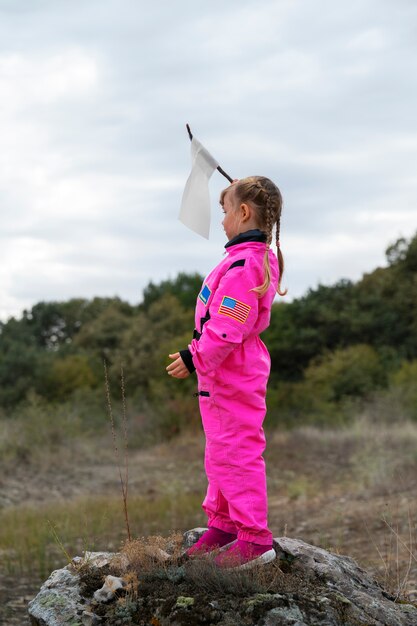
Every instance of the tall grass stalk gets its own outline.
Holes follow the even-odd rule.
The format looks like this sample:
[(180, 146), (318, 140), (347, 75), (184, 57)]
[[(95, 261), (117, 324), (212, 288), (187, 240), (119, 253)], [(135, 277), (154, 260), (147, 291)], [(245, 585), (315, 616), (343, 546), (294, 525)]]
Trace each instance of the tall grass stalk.
[[(383, 587), (389, 590), (394, 596), (394, 602), (407, 596), (406, 590), (409, 580), (411, 571), (413, 564), (413, 560), (417, 565), (417, 553), (413, 551), (412, 521), (409, 506), (407, 514), (408, 520), (408, 545), (400, 535), (398, 521), (395, 525), (389, 522), (383, 514), (380, 518), (389, 530), (388, 543), (385, 548), (386, 555), (384, 555), (374, 539), (373, 534), (368, 527), (366, 520), (363, 520), (366, 531), (369, 538), (378, 554), (384, 568)], [(402, 548), (406, 549), (407, 556), (407, 563), (404, 570), (404, 564), (400, 554)]]
[[(413, 542), (412, 535), (412, 525), (409, 507), (408, 510), (408, 537), (409, 545), (403, 540), (399, 533), (397, 523), (397, 528), (394, 528), (386, 518), (382, 515), (382, 520), (390, 530), (396, 541), (396, 571), (397, 583), (396, 600), (404, 594), (408, 582), (413, 560), (417, 565), (417, 555), (413, 552), (412, 547)], [(408, 561), (406, 571), (401, 581), (400, 575), (399, 554), (400, 544), (405, 549), (408, 554)]]
[(122, 401), (122, 418), (124, 441), (124, 459), (125, 475), (123, 479), (122, 473), (119, 449), (117, 443), (116, 431), (114, 418), (111, 400), (107, 366), (105, 359), (103, 362), (104, 366), (105, 382), (108, 412), (110, 420), (114, 451), (118, 468), (122, 492), (123, 506), (126, 528), (128, 539), (130, 542), (131, 536), (128, 509), (128, 448), (127, 425), (125, 394), (123, 367), (121, 367), (121, 379)]
[(72, 562), (72, 558), (69, 554), (62, 542), (55, 528), (52, 523), (48, 518), (47, 520), (46, 520), (51, 532), (56, 543), (59, 548), (64, 555), (68, 563)]

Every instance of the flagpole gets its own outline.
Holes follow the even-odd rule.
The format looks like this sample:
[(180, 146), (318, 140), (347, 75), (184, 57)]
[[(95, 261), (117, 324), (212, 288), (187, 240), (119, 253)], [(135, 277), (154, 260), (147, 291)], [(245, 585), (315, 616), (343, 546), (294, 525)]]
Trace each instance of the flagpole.
[[(222, 166), (217, 166), (217, 170), (231, 183), (233, 183), (233, 179), (220, 167)], [(190, 140), (190, 142), (193, 138), (193, 136), (189, 125), (187, 122), (186, 126)]]

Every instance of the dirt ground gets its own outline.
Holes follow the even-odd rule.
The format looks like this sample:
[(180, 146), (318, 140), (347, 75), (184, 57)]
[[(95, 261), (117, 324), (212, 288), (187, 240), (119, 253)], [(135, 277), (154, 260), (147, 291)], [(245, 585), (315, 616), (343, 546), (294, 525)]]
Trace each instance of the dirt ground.
[[(402, 585), (404, 594), (415, 602), (417, 598), (416, 493), (417, 485), (417, 428), (399, 425), (391, 427), (363, 423), (342, 432), (307, 428), (286, 432), (269, 433), (266, 457), (268, 480), (270, 526), (275, 536), (292, 536), (341, 554), (348, 554), (392, 589)], [(60, 500), (67, 501), (82, 495), (120, 494), (120, 482), (112, 453), (104, 449), (89, 460), (73, 463), (67, 462), (37, 471), (23, 464), (0, 476), (0, 508), (32, 504), (39, 508), (45, 503)], [(130, 492), (144, 496), (168, 493), (173, 484), (185, 491), (204, 495), (206, 483), (203, 466), (204, 442), (201, 435), (191, 434), (147, 450), (130, 452)], [(7, 625), (26, 623), (26, 602), (37, 592), (31, 581), (20, 577), (0, 581), (0, 623)]]

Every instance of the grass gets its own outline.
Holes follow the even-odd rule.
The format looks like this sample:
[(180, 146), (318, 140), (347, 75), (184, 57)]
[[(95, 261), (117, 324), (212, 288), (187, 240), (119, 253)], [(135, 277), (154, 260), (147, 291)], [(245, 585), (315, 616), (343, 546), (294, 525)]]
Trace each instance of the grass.
[[(85, 550), (100, 550), (107, 551), (118, 550), (126, 535), (123, 523), (123, 508), (119, 497), (81, 497), (68, 502), (51, 503), (39, 508), (31, 506), (20, 506), (10, 507), (0, 512), (0, 552), (4, 569), (8, 574), (31, 573), (46, 578), (52, 569), (66, 565), (68, 560), (67, 555), (74, 556)], [(151, 534), (157, 531), (167, 533), (173, 528), (183, 528), (195, 526), (203, 522), (200, 508), (201, 498), (193, 494), (176, 493), (174, 497), (166, 495), (152, 499), (132, 496), (130, 500), (131, 526), (135, 534)]]
[[(376, 576), (396, 595), (403, 597), (416, 588), (417, 572), (416, 553), (415, 496), (417, 485), (417, 423), (398, 420), (377, 422), (376, 416), (363, 414), (350, 424), (340, 428), (305, 426), (292, 430), (277, 430), (269, 432), (266, 456), (270, 510), (270, 524), (275, 536), (292, 536), (336, 552), (350, 555)], [(0, 510), (0, 567), (14, 579), (25, 573), (38, 583), (45, 579), (52, 569), (65, 565), (69, 556), (79, 555), (83, 550), (117, 550), (127, 537), (123, 508), (108, 422), (106, 435), (99, 427), (97, 436), (85, 435), (75, 413), (50, 414), (38, 409), (20, 419), (0, 421), (0, 462), (6, 506)], [(129, 518), (133, 537), (158, 533), (167, 534), (174, 528), (183, 530), (206, 523), (200, 507), (206, 484), (203, 468), (204, 443), (201, 436), (189, 432), (145, 451), (130, 450), (130, 472), (132, 483), (129, 493)], [(14, 498), (31, 498), (34, 505), (10, 505)], [(140, 429), (129, 415), (129, 424), (136, 436)], [(16, 480), (26, 487), (16, 497)], [(89, 492), (107, 496), (75, 496)]]
[[(215, 565), (212, 559), (200, 559), (188, 560), (183, 556), (183, 538), (181, 533), (172, 533), (166, 537), (156, 535), (125, 542), (120, 554), (113, 561), (112, 565), (117, 575), (126, 575), (127, 571), (134, 580), (138, 581), (141, 587), (146, 583), (150, 584), (164, 580), (176, 584), (183, 581), (190, 587), (189, 591), (201, 593), (216, 597), (228, 594), (236, 597), (245, 596), (255, 593), (266, 593), (276, 588), (283, 588), (283, 574), (277, 561), (267, 567), (257, 567), (247, 571), (231, 570), (222, 570)], [(167, 561), (161, 555), (171, 555)]]
[(396, 600), (408, 597), (408, 592), (410, 585), (412, 567), (417, 565), (417, 542), (415, 532), (415, 522), (413, 525), (411, 512), (409, 507), (407, 517), (408, 527), (401, 531), (401, 526), (397, 520), (383, 516), (382, 520), (389, 532), (389, 540), (385, 547), (385, 555), (376, 547), (379, 555), (382, 560), (384, 568), (384, 575), (382, 583), (385, 587), (392, 590)]

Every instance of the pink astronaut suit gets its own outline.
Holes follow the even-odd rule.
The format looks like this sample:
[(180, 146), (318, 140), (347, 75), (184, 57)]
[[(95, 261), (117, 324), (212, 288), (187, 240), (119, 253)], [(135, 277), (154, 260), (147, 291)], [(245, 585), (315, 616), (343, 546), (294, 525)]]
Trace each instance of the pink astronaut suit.
[(271, 281), (268, 291), (261, 297), (252, 289), (264, 283), (263, 261), (266, 248), (266, 236), (260, 230), (254, 229), (238, 235), (226, 244), (227, 255), (206, 278), (197, 299), (194, 337), (187, 350), (179, 351), (188, 369), (197, 372), (199, 403), (206, 438), (205, 467), (209, 484), (203, 507), (208, 517), (208, 525), (238, 535), (238, 539), (264, 545), (272, 545), (272, 534), (267, 526), (267, 499), (265, 465), (262, 455), (265, 448), (265, 438), (262, 426), (266, 411), (265, 397), (270, 368), (269, 353), (258, 335), (269, 326), (271, 308), (278, 284), (278, 265), (276, 255), (269, 249)]

